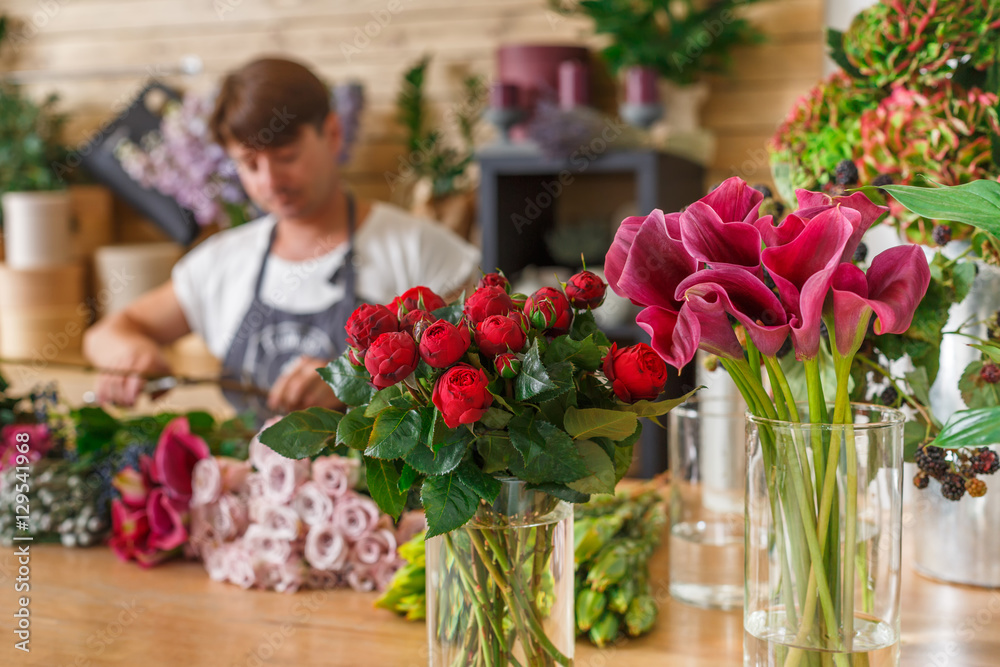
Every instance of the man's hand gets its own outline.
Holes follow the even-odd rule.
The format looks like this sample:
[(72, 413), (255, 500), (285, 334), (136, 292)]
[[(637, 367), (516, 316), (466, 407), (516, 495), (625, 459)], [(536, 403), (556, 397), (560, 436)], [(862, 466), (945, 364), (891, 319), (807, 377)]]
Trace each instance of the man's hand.
[(98, 401), (103, 404), (110, 403), (123, 406), (132, 406), (145, 385), (146, 378), (152, 376), (171, 375), (172, 371), (161, 350), (153, 341), (136, 337), (120, 344), (118, 352), (114, 359), (104, 365), (107, 370), (120, 371), (122, 373), (103, 373), (98, 376), (95, 389)]
[(326, 366), (328, 361), (312, 357), (300, 356), (288, 371), (277, 379), (269, 392), (267, 404), (270, 409), (279, 412), (290, 412), (316, 406), (337, 410), (342, 410), (347, 406), (338, 400), (332, 390), (316, 372), (318, 368)]

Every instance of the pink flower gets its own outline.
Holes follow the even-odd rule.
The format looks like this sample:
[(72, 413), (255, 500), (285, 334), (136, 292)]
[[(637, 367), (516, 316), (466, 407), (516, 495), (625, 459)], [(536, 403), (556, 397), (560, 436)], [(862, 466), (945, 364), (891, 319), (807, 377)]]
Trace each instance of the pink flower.
[(308, 479), (310, 464), (309, 460), (293, 460), (278, 455), (268, 460), (261, 472), (264, 480), (264, 495), (270, 502), (284, 504), (290, 503), (298, 487)]
[(353, 590), (361, 592), (370, 592), (375, 590), (377, 585), (373, 566), (361, 564), (356, 564), (348, 569), (346, 576), (346, 580), (348, 584)]
[(298, 515), (292, 507), (284, 505), (271, 505), (264, 510), (259, 524), (275, 537), (291, 541), (295, 540), (299, 535), (302, 524)]
[(218, 499), (222, 491), (222, 474), (217, 459), (211, 456), (201, 460), (196, 463), (192, 473), (192, 491), (191, 506), (203, 505), (214, 502)]
[(338, 572), (327, 570), (322, 570), (310, 567), (307, 572), (306, 577), (306, 586), (311, 589), (322, 590), (334, 589), (340, 587), (342, 579), (342, 575)]
[(335, 456), (318, 457), (312, 464), (312, 478), (328, 496), (334, 499), (340, 498), (357, 485), (360, 477), (360, 461), (354, 458)]
[(856, 192), (849, 196), (842, 196), (832, 197), (824, 193), (808, 191), (800, 188), (796, 193), (798, 208), (796, 215), (803, 219), (811, 219), (828, 210), (837, 207), (856, 211), (860, 215), (848, 217), (852, 225), (852, 231), (840, 258), (840, 262), (849, 262), (863, 237), (870, 227), (888, 211), (888, 207), (875, 205), (863, 192)]
[(267, 461), (275, 457), (281, 457), (273, 450), (259, 441), (260, 433), (279, 421), (282, 417), (272, 417), (265, 422), (260, 432), (252, 439), (248, 449), (248, 458), (253, 468), (259, 471), (263, 470)]
[(195, 464), (200, 460), (209, 456), (209, 449), (204, 440), (190, 431), (190, 426), (186, 417), (179, 417), (170, 422), (163, 430), (154, 453), (152, 471), (154, 481), (163, 484), (168, 495), (177, 500), (189, 501), (192, 493), (192, 474)]
[(247, 529), (242, 539), (243, 544), (255, 560), (265, 561), (271, 563), (282, 563), (292, 555), (292, 546), (290, 541), (274, 534), (259, 524), (254, 524)]
[(299, 555), (294, 555), (282, 563), (275, 566), (277, 578), (273, 588), (276, 592), (287, 593), (294, 593), (305, 583), (308, 566)]
[(304, 553), (306, 559), (312, 567), (321, 570), (341, 570), (347, 561), (348, 553), (348, 548), (344, 539), (339, 530), (331, 523), (324, 523), (311, 527), (306, 537)]
[[(19, 455), (23, 455), (32, 463), (41, 459), (52, 448), (52, 437), (46, 424), (9, 424), (0, 428), (0, 470), (18, 465), (17, 460)], [(27, 442), (18, 442), (17, 435), (22, 435), (21, 440), (27, 435)]]
[[(307, 481), (299, 487), (293, 500), (293, 506), (301, 519), (310, 526), (331, 521), (333, 514), (333, 503), (330, 497), (316, 481)], [(314, 462), (313, 473), (315, 477), (316, 467)]]
[(110, 547), (120, 560), (127, 561), (133, 558), (137, 550), (146, 548), (146, 543), (149, 533), (149, 525), (147, 516), (144, 508), (131, 508), (116, 498), (112, 503), (112, 536), (109, 542)]
[(395, 553), (396, 541), (392, 531), (384, 529), (379, 529), (371, 532), (361, 537), (355, 544), (352, 550), (353, 559), (361, 563), (372, 565)]
[(214, 505), (191, 506), (190, 513), (190, 529), (189, 544), (196, 557), (200, 555), (203, 559), (207, 553), (218, 547), (222, 540), (217, 534), (210, 520), (210, 509), (214, 509)]
[(226, 581), (228, 577), (228, 564), (230, 545), (226, 544), (207, 548), (202, 551), (202, 557), (204, 564), (206, 570), (212, 580), (222, 582)]
[(227, 560), (226, 564), (227, 576), (229, 581), (245, 589), (251, 588), (256, 582), (256, 575), (251, 552), (243, 542), (230, 545), (225, 554)]
[(251, 500), (264, 498), (265, 487), (266, 485), (262, 473), (258, 472), (253, 472), (248, 475), (245, 485), (247, 495)]
[(377, 505), (369, 498), (352, 493), (339, 501), (334, 507), (333, 525), (338, 529), (349, 542), (354, 542), (376, 525), (379, 518), (379, 511)]
[(145, 508), (152, 486), (151, 480), (133, 467), (129, 466), (119, 471), (112, 480), (112, 484), (119, 493), (124, 504), (130, 508)]
[(223, 494), (216, 503), (206, 506), (206, 518), (210, 525), (212, 532), (217, 539), (226, 541), (235, 539), (246, 531), (249, 524), (249, 509), (244, 501), (234, 494)]
[(158, 487), (150, 492), (146, 508), (150, 529), (149, 544), (153, 548), (165, 551), (170, 551), (183, 545), (188, 540), (188, 534), (185, 528), (185, 522), (187, 511), (187, 503), (169, 497), (162, 487)]

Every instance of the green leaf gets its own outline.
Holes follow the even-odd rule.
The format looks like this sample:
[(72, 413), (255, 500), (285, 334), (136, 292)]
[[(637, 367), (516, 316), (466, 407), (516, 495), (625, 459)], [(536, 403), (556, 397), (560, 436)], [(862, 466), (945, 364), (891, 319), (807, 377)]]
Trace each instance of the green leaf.
[(548, 484), (527, 484), (528, 490), (537, 490), (546, 493), (566, 502), (578, 504), (587, 503), (590, 499), (590, 495), (575, 490), (564, 484)]
[(970, 344), (970, 347), (980, 350), (983, 354), (996, 364), (1000, 364), (1000, 346), (994, 343), (989, 343), (987, 344)]
[(260, 433), (260, 442), (287, 458), (296, 459), (304, 459), (317, 455), (329, 445), (336, 441), (339, 425), (345, 415), (341, 413), (320, 407), (312, 407), (305, 410), (291, 413)]
[(963, 261), (953, 266), (953, 280), (955, 292), (953, 302), (958, 303), (964, 300), (968, 294), (976, 277), (977, 271), (975, 262), (969, 261)]
[(511, 472), (519, 478), (531, 483), (567, 483), (584, 477), (591, 473), (569, 435), (552, 425), (527, 412), (512, 419), (508, 428), (512, 444), (521, 454), (522, 458), (510, 457), (509, 463)]
[(402, 458), (418, 444), (421, 423), (419, 414), (415, 411), (389, 407), (376, 418), (370, 439), (369, 447), (365, 451), (366, 456), (382, 459), (391, 459)]
[(953, 448), (986, 446), (1000, 443), (1000, 405), (999, 406), (958, 411), (952, 415), (934, 440), (933, 445), (949, 449)]
[(479, 422), (484, 428), (492, 430), (499, 430), (505, 428), (507, 424), (514, 415), (504, 410), (495, 407), (491, 407), (484, 413)]
[(630, 435), (636, 430), (637, 422), (637, 417), (634, 412), (621, 410), (612, 410), (595, 408), (579, 409), (570, 406), (566, 412), (564, 419), (564, 426), (567, 433), (573, 438), (578, 440), (599, 437), (606, 437), (616, 441), (622, 440)]
[(927, 430), (924, 424), (914, 421), (907, 421), (904, 425), (904, 460), (913, 463), (915, 454), (918, 448), (923, 442), (926, 436)]
[(371, 378), (364, 367), (352, 365), (347, 354), (343, 354), (337, 359), (318, 371), (323, 380), (333, 389), (335, 395), (343, 402), (349, 406), (358, 406), (368, 403), (372, 400), (375, 390), (369, 383)]
[(494, 503), (502, 488), (500, 481), (485, 472), (470, 461), (463, 461), (457, 468), (456, 473), (463, 484), (474, 491), (482, 500), (489, 504)]
[(464, 292), (462, 296), (450, 305), (435, 310), (431, 313), (437, 318), (446, 320), (452, 324), (458, 325), (462, 318), (464, 307)]
[(406, 493), (400, 490), (400, 474), (395, 462), (371, 458), (366, 456), (364, 458), (366, 470), (366, 479), (369, 492), (376, 503), (383, 512), (397, 518), (402, 512), (406, 504)]
[(77, 451), (82, 455), (98, 450), (110, 444), (116, 433), (120, 427), (120, 423), (113, 417), (101, 408), (97, 407), (85, 407), (71, 411), (71, 416), (75, 423)]
[(184, 415), (187, 419), (192, 432), (202, 436), (206, 436), (214, 430), (215, 424), (215, 418), (210, 414), (203, 411), (191, 411)]
[(639, 401), (635, 403), (622, 405), (621, 409), (629, 411), (633, 413), (638, 417), (658, 417), (668, 413), (674, 408), (689, 400), (696, 392), (704, 387), (700, 386), (678, 398), (662, 400), (654, 402), (648, 401)]
[(352, 410), (345, 415), (338, 426), (336, 440), (337, 444), (342, 444), (354, 450), (363, 451), (368, 447), (375, 419), (366, 415), (366, 411), (359, 407)]
[(926, 406), (930, 404), (929, 392), (930, 388), (926, 370), (922, 367), (906, 373), (905, 372), (904, 376), (911, 389), (914, 396), (920, 403)]
[(435, 405), (421, 407), (417, 410), (420, 416), (420, 433), (419, 438), (420, 442), (425, 444), (432, 449), (436, 451), (436, 437), (435, 428), (439, 420), (439, 410)]
[(364, 411), (366, 416), (373, 418), (377, 416), (379, 412), (390, 406), (401, 407), (406, 407), (406, 405), (399, 405), (403, 390), (399, 385), (393, 385), (385, 389), (376, 392), (373, 396), (370, 402)]
[(545, 366), (542, 362), (540, 356), (538, 339), (537, 338), (523, 359), (521, 371), (515, 381), (515, 398), (520, 401), (528, 401), (543, 393), (557, 389), (557, 385), (551, 380)]
[(438, 448), (436, 452), (423, 441), (418, 444), (404, 456), (406, 463), (425, 475), (440, 475), (448, 473), (455, 469), (461, 461), (474, 437), (467, 429), (456, 429), (447, 435), (443, 445)]
[(412, 467), (404, 463), (402, 471), (399, 478), (398, 488), (401, 493), (407, 493), (420, 474)]
[(997, 181), (984, 179), (957, 186), (921, 187), (901, 185), (887, 185), (882, 188), (907, 209), (920, 216), (933, 219), (966, 223), (994, 235), (1000, 235), (1000, 185)]
[(447, 533), (464, 525), (475, 515), (480, 499), (478, 495), (461, 481), (456, 473), (431, 477), (424, 480), (421, 492), (421, 498), (428, 524), (427, 538)]
[(844, 32), (830, 28), (827, 31), (827, 45), (829, 48), (828, 54), (831, 59), (846, 72), (850, 78), (857, 80), (865, 80), (862, 74), (847, 57), (843, 46)]
[(576, 443), (577, 447), (585, 462), (590, 474), (578, 480), (570, 482), (566, 485), (579, 492), (588, 494), (609, 493), (614, 493), (616, 479), (614, 463), (607, 453), (598, 443), (588, 440), (581, 440)]
[(958, 385), (963, 401), (968, 408), (983, 408), (997, 406), (1000, 402), (1000, 393), (996, 385), (987, 383), (981, 378), (981, 372), (985, 364), (983, 361), (974, 361), (967, 366), (959, 380)]
[(634, 452), (634, 443), (622, 446), (617, 446), (615, 453), (615, 474), (616, 484), (624, 478), (632, 464)]
[(561, 336), (553, 340), (543, 356), (544, 363), (552, 364), (564, 361), (568, 361), (581, 370), (595, 371), (600, 368), (603, 356), (602, 350), (594, 340), (593, 334), (582, 340), (576, 340), (568, 336)]
[(476, 449), (483, 461), (483, 470), (487, 473), (493, 473), (505, 470), (509, 467), (512, 454), (516, 453), (510, 441), (509, 435), (504, 431), (492, 431), (480, 435), (476, 442)]
[(597, 324), (593, 312), (589, 311), (576, 313), (569, 336), (576, 340), (582, 341), (593, 335), (593, 340), (597, 345), (606, 347), (610, 346), (610, 342), (607, 337)]

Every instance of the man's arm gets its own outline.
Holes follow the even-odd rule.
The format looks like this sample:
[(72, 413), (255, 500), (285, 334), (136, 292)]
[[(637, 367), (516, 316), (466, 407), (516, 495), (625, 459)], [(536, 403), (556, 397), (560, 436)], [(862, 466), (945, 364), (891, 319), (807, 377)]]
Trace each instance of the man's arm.
[(123, 310), (105, 317), (88, 330), (84, 337), (84, 353), (94, 366), (124, 372), (119, 374), (101, 374), (97, 379), (96, 391), (99, 402), (109, 402), (128, 406), (133, 405), (144, 384), (144, 379), (138, 375), (126, 375), (124, 371), (145, 375), (171, 374), (171, 370), (160, 347), (174, 341), (191, 331), (171, 282), (169, 282), (145, 294)]

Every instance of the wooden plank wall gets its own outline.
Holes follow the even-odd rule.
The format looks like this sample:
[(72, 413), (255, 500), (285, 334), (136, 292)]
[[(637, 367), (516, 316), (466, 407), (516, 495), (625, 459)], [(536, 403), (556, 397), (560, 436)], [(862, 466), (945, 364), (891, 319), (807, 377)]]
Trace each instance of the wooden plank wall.
[[(194, 77), (166, 77), (167, 82), (193, 89), (208, 89), (224, 72), (260, 54), (286, 53), (312, 64), (329, 81), (356, 79), (364, 83), (368, 100), (361, 142), (349, 169), (349, 178), (362, 193), (389, 199), (386, 174), (398, 171), (402, 154), (401, 133), (394, 121), (393, 103), (401, 73), (424, 53), (435, 56), (426, 88), (436, 112), (442, 115), (461, 100), (459, 83), (465, 73), (493, 74), (495, 49), (502, 43), (521, 42), (545, 43), (582, 42), (598, 47), (588, 20), (563, 18), (546, 10), (544, 0), (4, 0), (4, 12), (35, 22), (28, 38), (20, 41), (3, 69), (42, 70), (53, 77), (30, 86), (34, 93), (58, 90), (73, 117), (69, 129), (71, 141), (80, 141), (107, 121), (142, 86), (144, 75), (108, 76), (82, 79), (71, 76), (75, 70), (132, 67), (155, 72), (155, 65), (175, 64), (188, 54), (200, 57), (206, 69)], [(713, 182), (735, 173), (753, 182), (768, 179), (763, 146), (791, 103), (817, 80), (822, 70), (823, 0), (772, 0), (747, 8), (747, 14), (767, 31), (768, 43), (737, 52), (734, 78), (712, 81), (713, 93), (703, 111), (703, 123), (717, 134), (718, 150), (708, 179)], [(364, 37), (365, 25), (375, 37)]]

